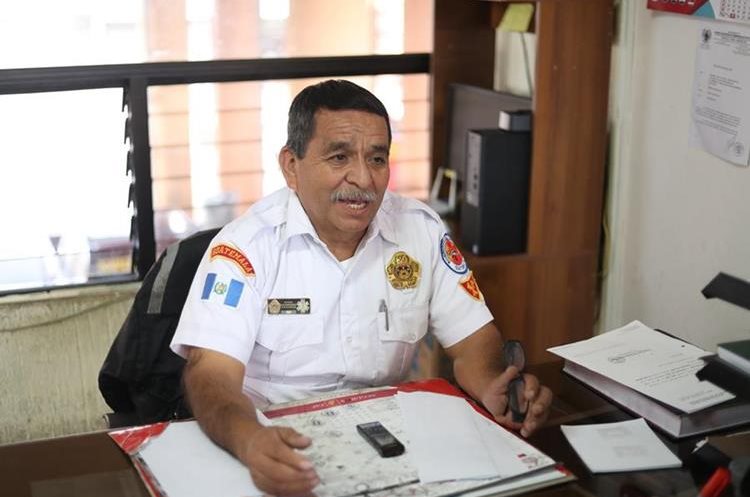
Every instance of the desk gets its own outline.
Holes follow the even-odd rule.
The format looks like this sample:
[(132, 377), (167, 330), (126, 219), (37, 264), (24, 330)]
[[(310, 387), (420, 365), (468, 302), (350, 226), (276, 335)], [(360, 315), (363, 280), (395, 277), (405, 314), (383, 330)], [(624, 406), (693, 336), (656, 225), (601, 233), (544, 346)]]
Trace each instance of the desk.
[[(123, 497), (148, 497), (148, 493), (127, 458), (103, 431), (81, 435), (0, 446), (0, 494), (16, 497), (98, 497), (102, 496)], [(530, 442), (555, 459), (563, 462), (579, 479), (575, 481), (528, 494), (535, 496), (623, 496), (636, 497), (656, 495), (695, 496), (704, 476), (699, 476), (695, 479), (687, 469), (677, 469), (597, 475), (591, 475), (566, 441), (559, 428), (559, 424), (609, 422), (630, 419), (628, 415), (561, 373), (561, 363), (557, 362), (529, 368), (557, 394), (547, 424), (530, 438)], [(688, 455), (697, 439), (690, 439), (677, 443), (664, 440), (683, 459)]]

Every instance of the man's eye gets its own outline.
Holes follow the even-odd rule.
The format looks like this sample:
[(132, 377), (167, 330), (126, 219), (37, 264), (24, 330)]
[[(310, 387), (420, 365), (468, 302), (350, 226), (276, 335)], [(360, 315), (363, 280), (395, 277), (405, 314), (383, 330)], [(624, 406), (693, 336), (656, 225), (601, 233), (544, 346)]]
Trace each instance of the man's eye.
[(341, 163), (346, 161), (347, 157), (345, 154), (336, 154), (332, 156), (331, 155), (330, 160), (337, 163)]
[(377, 164), (378, 165), (387, 165), (388, 161), (387, 157), (380, 156), (376, 156), (372, 158), (373, 163)]

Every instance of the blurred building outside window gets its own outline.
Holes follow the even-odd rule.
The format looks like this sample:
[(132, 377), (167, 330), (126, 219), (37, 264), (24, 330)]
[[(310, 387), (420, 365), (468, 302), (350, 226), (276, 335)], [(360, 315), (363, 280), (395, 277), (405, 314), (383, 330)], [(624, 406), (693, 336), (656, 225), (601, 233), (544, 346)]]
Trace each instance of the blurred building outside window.
[[(432, 0), (146, 0), (142, 2), (103, 0), (28, 0), (0, 6), (0, 44), (15, 49), (0, 51), (0, 68), (254, 58), (431, 52)], [(130, 212), (127, 202), (129, 179), (126, 175), (120, 89), (0, 96), (0, 291), (80, 283), (131, 273)], [(157, 254), (172, 242), (200, 229), (223, 225), (247, 209), (253, 202), (285, 184), (275, 157), (286, 138), (286, 112), (293, 96), (313, 80), (272, 81), (158, 86), (149, 87), (149, 125)], [(383, 75), (350, 78), (381, 97), (391, 116), (394, 137), (391, 154), (392, 179), (389, 188), (417, 198), (427, 198), (429, 175), (429, 75)]]

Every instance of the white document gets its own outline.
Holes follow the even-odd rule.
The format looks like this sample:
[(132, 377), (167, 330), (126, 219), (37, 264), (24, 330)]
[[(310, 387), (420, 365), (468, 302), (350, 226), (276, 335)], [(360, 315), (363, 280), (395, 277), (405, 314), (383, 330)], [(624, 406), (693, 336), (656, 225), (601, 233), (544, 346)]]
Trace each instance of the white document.
[(213, 443), (202, 431), (195, 420), (187, 422), (172, 422), (161, 435), (149, 441), (145, 447), (139, 451), (138, 455), (146, 464), (162, 488), (169, 497), (200, 497), (207, 496), (240, 497), (259, 496), (264, 494), (254, 486), (247, 468), (231, 455)]
[(554, 466), (555, 461), (520, 438), (477, 412), (467, 404), (472, 414), (474, 423), (494, 465), (501, 477), (508, 478), (541, 468)]
[(689, 413), (732, 399), (734, 396), (709, 382), (697, 380), (695, 373), (705, 365), (699, 358), (711, 354), (692, 345), (651, 329), (636, 320), (623, 327), (588, 339), (547, 350), (567, 360), (610, 378), (635, 390), (684, 412)]
[(681, 462), (653, 432), (643, 419), (640, 418), (622, 422), (571, 426), (561, 425), (561, 429), (571, 445), (589, 469), (594, 473), (605, 472), (634, 471), (665, 468), (681, 468)]
[(726, 24), (714, 23), (703, 25), (697, 33), (697, 42), (690, 136), (690, 145), (703, 149), (712, 154), (738, 165), (747, 166), (750, 158), (750, 27)]
[(408, 456), (417, 469), (421, 483), (459, 479), (497, 477), (507, 478), (539, 468), (553, 465), (554, 461), (508, 431), (476, 412), (465, 399), (451, 396), (425, 392), (400, 393), (396, 396), (404, 421), (404, 426), (410, 440)]
[(425, 392), (400, 393), (396, 396), (402, 414), (405, 430), (410, 440), (409, 458), (417, 468), (420, 482), (425, 483), (466, 478), (485, 478), (499, 476), (478, 431), (466, 401), (462, 398)]

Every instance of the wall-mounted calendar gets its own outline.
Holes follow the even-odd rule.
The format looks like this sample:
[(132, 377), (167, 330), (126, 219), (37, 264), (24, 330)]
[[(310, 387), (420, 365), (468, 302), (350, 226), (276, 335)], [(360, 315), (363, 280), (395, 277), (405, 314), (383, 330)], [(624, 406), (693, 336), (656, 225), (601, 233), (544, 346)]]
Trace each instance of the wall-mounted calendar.
[(647, 0), (649, 9), (696, 16), (746, 24), (750, 24), (750, 0)]

